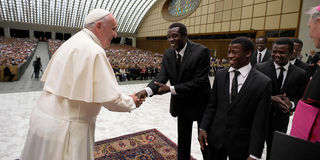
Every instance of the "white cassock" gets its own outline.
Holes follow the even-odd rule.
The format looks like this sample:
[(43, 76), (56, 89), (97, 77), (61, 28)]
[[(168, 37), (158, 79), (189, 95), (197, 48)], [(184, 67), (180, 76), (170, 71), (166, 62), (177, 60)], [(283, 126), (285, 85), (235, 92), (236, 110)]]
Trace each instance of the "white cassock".
[(89, 30), (83, 29), (72, 37), (62, 45), (56, 52), (49, 63), (42, 79), (45, 83), (40, 97), (32, 112), (30, 120), (30, 126), (24, 148), (21, 155), (20, 160), (94, 160), (94, 140), (95, 122), (102, 105), (109, 110), (119, 112), (127, 112), (136, 108), (134, 102), (130, 96), (124, 95), (119, 92), (117, 82), (112, 68), (109, 62), (98, 38)]

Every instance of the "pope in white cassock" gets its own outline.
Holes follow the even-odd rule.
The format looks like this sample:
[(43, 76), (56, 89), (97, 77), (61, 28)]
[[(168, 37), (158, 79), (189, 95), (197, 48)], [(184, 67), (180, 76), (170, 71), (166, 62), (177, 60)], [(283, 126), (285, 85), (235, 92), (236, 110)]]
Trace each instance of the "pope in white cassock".
[(44, 85), (43, 91), (37, 103), (32, 112), (30, 119), (30, 126), (24, 147), (21, 155), (20, 160), (94, 160), (94, 140), (95, 122), (102, 105), (110, 111), (123, 112), (128, 112), (140, 106), (142, 102), (133, 94), (129, 96), (120, 93), (118, 89), (118, 85), (112, 68), (105, 53), (105, 49), (110, 46), (111, 40), (117, 36), (117, 23), (114, 17), (108, 11), (101, 9), (93, 9), (87, 16), (85, 20), (85, 28), (73, 36), (68, 40), (57, 50), (49, 63), (45, 72), (42, 78)]

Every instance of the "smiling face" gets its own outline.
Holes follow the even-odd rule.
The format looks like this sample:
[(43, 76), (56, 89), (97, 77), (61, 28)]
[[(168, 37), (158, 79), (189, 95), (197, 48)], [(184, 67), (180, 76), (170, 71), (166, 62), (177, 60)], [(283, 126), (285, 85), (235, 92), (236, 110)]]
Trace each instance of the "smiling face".
[(249, 57), (251, 56), (252, 52), (253, 51), (245, 51), (240, 43), (233, 43), (235, 44), (230, 44), (228, 50), (228, 56), (229, 62), (232, 68), (238, 69), (248, 64), (249, 64)]
[(172, 27), (174, 28), (169, 28), (167, 35), (167, 38), (170, 45), (173, 49), (177, 51), (181, 51), (181, 48), (182, 50), (186, 42), (186, 37), (187, 37), (186, 35), (182, 35), (180, 32), (179, 27)]
[(273, 46), (272, 53), (272, 58), (274, 62), (280, 66), (283, 66), (287, 64), (289, 60), (289, 55), (292, 54), (294, 54), (289, 52), (289, 45), (285, 44), (276, 44), (276, 42)]

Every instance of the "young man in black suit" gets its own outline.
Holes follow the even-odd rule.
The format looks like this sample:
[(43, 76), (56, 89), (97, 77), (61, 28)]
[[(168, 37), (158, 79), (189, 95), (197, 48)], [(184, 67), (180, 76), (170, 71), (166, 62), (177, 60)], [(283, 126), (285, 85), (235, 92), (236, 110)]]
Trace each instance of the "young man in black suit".
[(253, 68), (249, 62), (252, 53), (254, 49), (253, 43), (246, 37), (240, 37), (231, 41), (228, 50), (228, 56), (231, 67), (223, 69), (217, 72), (215, 76), (213, 87), (211, 92), (210, 99), (201, 122), (199, 135), (198, 139), (201, 145), (201, 150), (208, 146), (207, 159), (212, 160), (227, 160), (227, 156), (231, 160), (251, 160), (261, 158), (267, 131), (267, 126), (270, 108), (271, 86), (271, 80), (262, 73)]
[(289, 59), (290, 63), (297, 66), (302, 69), (306, 71), (309, 77), (311, 76), (310, 74), (310, 70), (308, 65), (300, 60), (300, 59), (297, 58), (300, 56), (301, 56), (301, 51), (303, 46), (303, 42), (299, 39), (292, 39), (292, 40), (294, 44), (293, 54), (289, 55)]
[(254, 51), (250, 59), (250, 62), (252, 66), (254, 66), (258, 63), (261, 63), (267, 61), (271, 58), (271, 51), (267, 49), (267, 43), (268, 41), (266, 37), (262, 36), (261, 36), (256, 39), (256, 49), (258, 49)]
[[(166, 50), (163, 56), (161, 69), (158, 75), (148, 84), (147, 88), (137, 93), (137, 97), (144, 98), (147, 96), (158, 95), (164, 94), (169, 92), (171, 93), (170, 112), (173, 117), (177, 117), (178, 125), (178, 160), (185, 160), (190, 159), (190, 155), (192, 132), (192, 127), (193, 121), (197, 121), (199, 125), (210, 93), (210, 84), (208, 76), (210, 65), (210, 53), (208, 48), (193, 42), (187, 39), (187, 30), (184, 24), (178, 23), (174, 23), (169, 27), (167, 35), (168, 41), (171, 47)], [(171, 86), (165, 85), (169, 79)]]
[(298, 67), (289, 63), (289, 58), (291, 54), (293, 54), (294, 45), (291, 39), (285, 38), (279, 38), (274, 42), (272, 50), (272, 60), (256, 65), (257, 69), (269, 77), (272, 81), (271, 111), (267, 139), (267, 159), (269, 159), (272, 145), (273, 135), (274, 131), (278, 131), (286, 133), (289, 121), (290, 112), (294, 111), (294, 109), (297, 104), (298, 100), (302, 98), (303, 94), (307, 81), (307, 74), (305, 71)]

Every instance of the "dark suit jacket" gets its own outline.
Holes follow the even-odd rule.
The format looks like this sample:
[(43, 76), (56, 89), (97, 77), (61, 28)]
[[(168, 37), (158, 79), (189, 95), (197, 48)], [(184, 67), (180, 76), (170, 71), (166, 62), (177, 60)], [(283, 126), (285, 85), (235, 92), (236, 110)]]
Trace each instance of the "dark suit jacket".
[(230, 105), (229, 82), (229, 78), (228, 67), (217, 72), (215, 77), (213, 86), (210, 97), (210, 101), (204, 114), (200, 127), (208, 132), (208, 140), (210, 145), (217, 149), (221, 148), (224, 145), (227, 151), (232, 154), (249, 156), (249, 153), (260, 158), (264, 147), (264, 142), (266, 138), (267, 129), (270, 106), (269, 107), (271, 96), (271, 80), (266, 76), (254, 68), (252, 68), (239, 93)]
[(313, 56), (311, 55), (309, 55), (307, 60), (306, 63), (308, 65), (310, 65), (313, 58)]
[[(269, 60), (269, 61), (259, 64), (258, 63), (255, 67), (260, 71), (269, 77), (272, 81), (272, 96), (281, 94), (286, 93), (286, 95), (295, 105), (296, 106), (298, 101), (302, 98), (307, 81), (308, 80), (306, 72), (298, 67), (290, 63), (288, 68), (287, 75), (282, 88), (279, 90), (277, 86), (278, 86), (277, 81), (276, 71), (273, 60)], [(273, 121), (273, 126), (275, 126), (275, 129), (279, 128), (286, 128), (288, 124), (289, 118), (289, 111), (288, 113), (284, 113), (277, 107), (273, 105), (272, 106), (272, 112), (271, 116)]]
[[(257, 56), (258, 53), (256, 49), (251, 56), (250, 61), (251, 65), (254, 66), (257, 64), (257, 58), (258, 54)], [(271, 50), (268, 50), (268, 48), (262, 60), (262, 62), (269, 61), (267, 60), (271, 59), (271, 52), (272, 54)]]
[(310, 71), (309, 66), (305, 63), (298, 59), (297, 58), (294, 64), (296, 66), (297, 66), (302, 69), (306, 71), (307, 74), (310, 78), (311, 74), (310, 76)]
[(9, 76), (13, 75), (9, 68), (9, 67), (6, 66), (4, 69), (4, 76)]
[(209, 72), (210, 64), (210, 54), (209, 49), (201, 45), (194, 43), (190, 41), (187, 41), (187, 46), (180, 67), (179, 74), (177, 71), (176, 66), (177, 60), (175, 51), (171, 48), (166, 50), (163, 56), (161, 69), (159, 73), (148, 85), (152, 90), (153, 94), (157, 94), (158, 87), (152, 82), (156, 81), (162, 83), (166, 83), (169, 79), (171, 86), (174, 86), (177, 95), (172, 95), (170, 105), (170, 112), (172, 116), (176, 117), (181, 115), (191, 120), (201, 120), (205, 107), (207, 103), (210, 92), (210, 84), (208, 76)]

